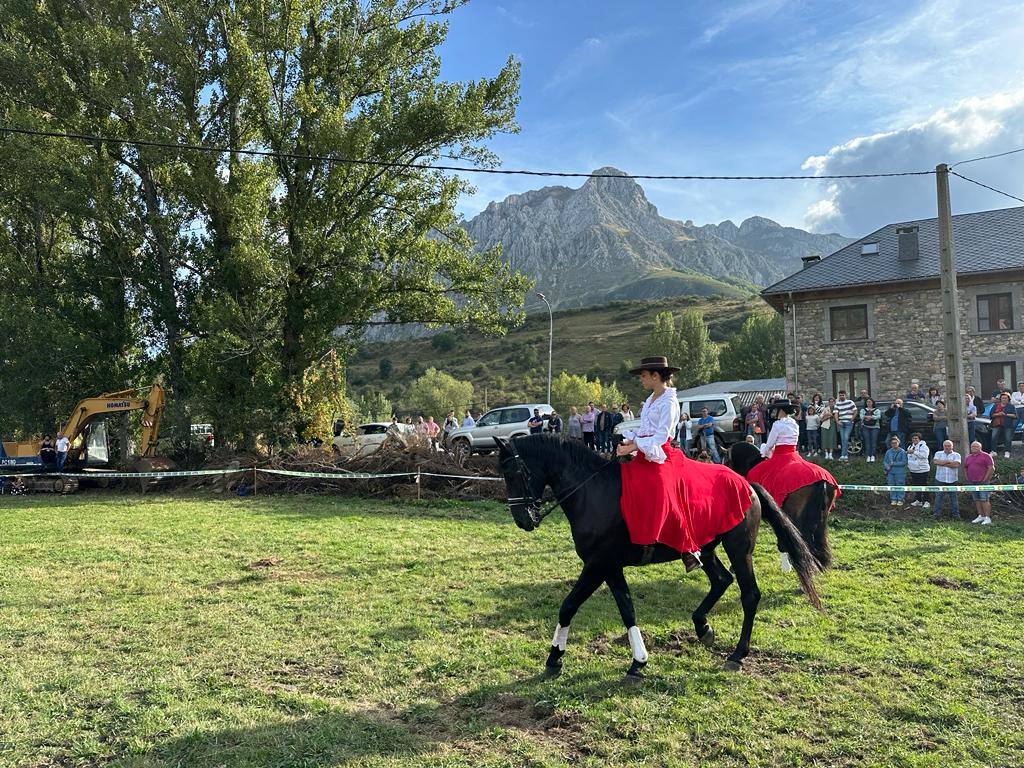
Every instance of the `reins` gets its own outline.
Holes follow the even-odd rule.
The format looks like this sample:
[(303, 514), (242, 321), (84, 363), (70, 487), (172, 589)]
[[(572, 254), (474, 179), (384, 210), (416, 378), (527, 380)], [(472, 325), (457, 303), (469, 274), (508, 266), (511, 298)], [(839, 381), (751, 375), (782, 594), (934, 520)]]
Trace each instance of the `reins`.
[[(562, 496), (554, 499), (541, 507), (536, 514), (538, 523), (548, 515), (558, 506), (575, 493), (594, 477), (616, 461), (606, 459), (605, 462)], [(514, 442), (510, 440), (509, 445), (510, 451), (516, 463), (517, 471), (523, 476), (529, 497), (508, 497), (507, 502), (522, 501), (526, 502), (531, 506), (538, 504), (538, 500), (533, 496), (530, 487), (530, 481), (532, 474), (516, 448)]]

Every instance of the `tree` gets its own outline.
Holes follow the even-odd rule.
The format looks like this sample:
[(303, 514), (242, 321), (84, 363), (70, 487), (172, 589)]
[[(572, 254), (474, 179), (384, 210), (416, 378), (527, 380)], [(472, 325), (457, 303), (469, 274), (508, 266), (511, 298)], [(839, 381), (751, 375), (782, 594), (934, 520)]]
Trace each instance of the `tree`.
[(680, 366), (681, 370), (675, 374), (674, 379), (679, 388), (691, 387), (711, 381), (718, 372), (718, 349), (711, 340), (701, 311), (689, 309), (680, 313), (678, 317), (667, 311), (657, 314), (648, 345), (648, 355), (665, 355), (672, 365)]
[(581, 410), (591, 401), (598, 405), (603, 403), (609, 406), (621, 404), (624, 398), (621, 392), (613, 382), (602, 384), (601, 380), (597, 378), (591, 380), (584, 376), (574, 375), (564, 371), (552, 380), (552, 406), (560, 413), (564, 414), (568, 413), (569, 407), (574, 405)]
[(773, 312), (756, 314), (749, 317), (737, 333), (727, 341), (721, 352), (720, 361), (722, 375), (728, 379), (755, 379), (785, 376), (784, 326), (781, 315)]
[(393, 364), (391, 360), (385, 357), (386, 358), (381, 358), (378, 364), (378, 371), (381, 379), (389, 379), (393, 370)]
[(432, 348), (442, 353), (452, 351), (456, 345), (456, 339), (453, 333), (446, 331), (434, 335), (431, 339), (431, 344)]
[[(0, 49), (0, 115), (7, 124), (123, 139), (228, 147), (230, 151), (209, 152), (107, 141), (85, 143), (17, 138), (0, 142), (11, 207), (3, 222), (22, 244), (0, 243), (0, 259), (20, 271), (33, 241), (68, 257), (92, 253), (91, 276), (109, 284), (93, 288), (72, 280), (51, 307), (64, 329), (96, 303), (100, 289), (111, 294), (96, 325), (128, 332), (127, 358), (166, 372), (175, 409), (194, 396), (217, 421), (217, 432), (251, 445), (258, 434), (303, 435), (322, 428), (339, 395), (334, 385), (356, 338), (370, 324), (407, 323), (469, 325), (498, 334), (520, 319), (527, 280), (504, 263), (497, 248), (478, 253), (457, 220), (454, 203), (469, 186), (460, 177), (419, 167), (445, 155), (485, 167), (497, 161), (481, 144), (498, 132), (514, 131), (520, 69), (512, 58), (495, 75), (464, 83), (441, 81), (440, 49), (448, 32), (444, 18), (464, 0), (295, 0), (286, 4), (185, 0), (158, 9), (134, 0), (100, 0), (86, 4), (17, 3), (7, 9)], [(30, 195), (40, 169), (12, 162), (27, 146), (50, 146), (47, 166), (64, 199)], [(0, 296), (0, 306), (26, 309), (23, 292)], [(59, 285), (48, 277), (45, 291), (55, 296)], [(243, 155), (243, 150), (271, 151), (272, 156)], [(143, 365), (123, 369), (137, 380)], [(112, 338), (108, 361), (122, 340)]]
[(474, 388), (472, 383), (458, 380), (448, 374), (429, 367), (424, 375), (415, 380), (410, 387), (404, 399), (406, 407), (411, 411), (434, 416), (436, 420), (442, 418), (450, 409), (462, 414), (472, 404)]

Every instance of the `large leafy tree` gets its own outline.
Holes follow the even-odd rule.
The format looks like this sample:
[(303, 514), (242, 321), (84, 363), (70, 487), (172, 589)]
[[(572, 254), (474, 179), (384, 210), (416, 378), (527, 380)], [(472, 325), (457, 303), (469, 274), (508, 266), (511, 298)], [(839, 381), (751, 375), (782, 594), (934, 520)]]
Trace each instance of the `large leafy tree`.
[(748, 318), (738, 332), (727, 341), (720, 355), (721, 370), (724, 377), (730, 379), (753, 379), (785, 376), (784, 331), (782, 317), (775, 313), (759, 313)]
[[(525, 279), (511, 272), (496, 250), (478, 254), (456, 221), (455, 202), (467, 183), (455, 176), (420, 167), (443, 156), (483, 165), (496, 160), (479, 143), (498, 131), (514, 131), (519, 69), (511, 59), (497, 75), (465, 84), (442, 81), (438, 50), (448, 31), (444, 18), (464, 2), (432, 0), (290, 0), (286, 3), (184, 0), (170, 5), (140, 0), (103, 0), (82, 4), (12, 0), (8, 21), (0, 32), (0, 107), (8, 124), (153, 142), (145, 145), (105, 141), (79, 146), (56, 162), (70, 177), (80, 171), (84, 153), (109, 170), (105, 204), (93, 205), (94, 189), (73, 179), (63, 181), (66, 202), (55, 202), (52, 209), (85, 208), (85, 231), (120, 234), (117, 254), (96, 249), (98, 274), (117, 270), (138, 325), (132, 328), (135, 354), (151, 357), (166, 370), (177, 404), (192, 403), (214, 418), (222, 435), (254, 443), (258, 435), (309, 435), (323, 430), (352, 338), (370, 323), (468, 324), (499, 332), (520, 316)], [(76, 259), (89, 241), (69, 227), (67, 253)], [(156, 145), (183, 143), (227, 148), (217, 153)], [(20, 148), (9, 139), (0, 148), (6, 156)], [(82, 290), (75, 301), (90, 303)]]
[(674, 375), (674, 380), (679, 388), (691, 387), (710, 382), (719, 371), (719, 350), (711, 340), (702, 313), (693, 308), (682, 312), (677, 316), (668, 311), (657, 314), (648, 343), (648, 355), (666, 355), (672, 364), (682, 369)]
[(404, 401), (406, 408), (413, 412), (426, 416), (434, 416), (435, 420), (442, 420), (450, 409), (460, 415), (473, 403), (474, 387), (471, 382), (461, 381), (446, 373), (430, 367), (424, 375), (416, 379), (410, 386)]

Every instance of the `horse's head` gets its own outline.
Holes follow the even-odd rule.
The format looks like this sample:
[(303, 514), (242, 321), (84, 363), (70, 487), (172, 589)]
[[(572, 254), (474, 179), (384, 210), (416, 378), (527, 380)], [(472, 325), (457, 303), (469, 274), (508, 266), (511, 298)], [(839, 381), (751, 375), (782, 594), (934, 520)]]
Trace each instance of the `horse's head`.
[(745, 477), (752, 468), (763, 460), (758, 447), (748, 442), (740, 442), (731, 446), (726, 452), (724, 463), (740, 475)]
[(531, 471), (527, 462), (522, 456), (516, 443), (517, 438), (507, 441), (494, 437), (498, 450), (498, 467), (506, 483), (508, 504), (514, 520), (521, 529), (531, 531), (540, 525), (543, 518), (541, 511), (541, 501), (546, 483), (544, 478)]

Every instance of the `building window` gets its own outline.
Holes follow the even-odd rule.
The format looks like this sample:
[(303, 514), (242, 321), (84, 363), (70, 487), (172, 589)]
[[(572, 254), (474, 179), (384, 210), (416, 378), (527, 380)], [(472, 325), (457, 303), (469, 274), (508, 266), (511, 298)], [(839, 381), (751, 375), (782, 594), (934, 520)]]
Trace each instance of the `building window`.
[(848, 369), (844, 370), (833, 370), (832, 375), (832, 390), (831, 395), (835, 396), (840, 391), (845, 391), (850, 399), (855, 399), (863, 388), (871, 393), (870, 371), (866, 369)]
[(830, 337), (832, 341), (864, 340), (869, 338), (868, 319), (868, 305), (855, 305), (851, 306), (830, 307)]
[(994, 331), (1013, 330), (1012, 293), (1007, 293), (979, 295), (977, 299), (978, 331)]

